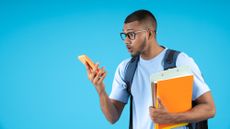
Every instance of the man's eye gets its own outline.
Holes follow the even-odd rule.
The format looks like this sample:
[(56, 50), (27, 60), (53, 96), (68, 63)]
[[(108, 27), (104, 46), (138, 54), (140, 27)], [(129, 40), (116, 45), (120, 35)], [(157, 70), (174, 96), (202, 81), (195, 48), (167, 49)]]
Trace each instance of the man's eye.
[(133, 32), (131, 32), (127, 34), (131, 37), (134, 37), (135, 33)]

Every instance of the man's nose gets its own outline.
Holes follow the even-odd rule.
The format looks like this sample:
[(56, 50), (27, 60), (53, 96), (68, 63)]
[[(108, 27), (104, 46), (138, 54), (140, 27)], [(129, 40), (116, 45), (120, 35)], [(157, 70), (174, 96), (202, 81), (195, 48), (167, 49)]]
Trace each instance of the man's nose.
[(127, 36), (124, 41), (125, 44), (128, 45), (126, 44), (131, 44), (131, 40), (127, 37), (129, 36)]

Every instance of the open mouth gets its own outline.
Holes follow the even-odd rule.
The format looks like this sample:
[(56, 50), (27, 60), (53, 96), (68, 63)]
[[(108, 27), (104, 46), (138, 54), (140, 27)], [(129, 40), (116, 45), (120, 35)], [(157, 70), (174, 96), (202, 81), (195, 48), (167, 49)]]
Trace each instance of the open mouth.
[(132, 52), (132, 47), (128, 46), (126, 46), (129, 52)]

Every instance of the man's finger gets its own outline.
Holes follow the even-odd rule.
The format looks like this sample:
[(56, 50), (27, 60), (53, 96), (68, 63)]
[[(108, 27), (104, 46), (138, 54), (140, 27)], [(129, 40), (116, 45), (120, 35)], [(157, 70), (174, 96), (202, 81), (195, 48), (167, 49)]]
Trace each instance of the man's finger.
[(96, 68), (90, 73), (90, 80), (92, 81), (97, 77), (97, 73)]
[(102, 69), (99, 69), (97, 76), (99, 77), (102, 76), (103, 72), (104, 74), (104, 67), (100, 68)]
[(100, 70), (99, 68), (99, 72), (98, 70), (97, 75), (95, 78), (95, 82), (96, 80), (98, 84), (99, 82), (99, 80), (103, 77), (101, 76), (105, 73), (104, 68), (103, 66)]
[(107, 74), (108, 73), (104, 71), (102, 75), (99, 79), (98, 83), (101, 83), (103, 81)]
[(94, 68), (93, 71), (96, 71), (99, 67), (99, 63), (96, 63)]
[(156, 111), (159, 109), (154, 108), (156, 107), (150, 106), (149, 109), (149, 114), (153, 122), (154, 121), (155, 123), (155, 119), (156, 120), (158, 116), (158, 112)]
[(152, 120), (153, 118), (153, 109), (150, 105), (149, 110), (149, 114)]
[(149, 110), (150, 116), (153, 117), (154, 108), (151, 106), (150, 105)]
[(160, 108), (164, 108), (164, 105), (158, 96), (157, 100), (158, 98), (158, 107)]
[(98, 81), (100, 77), (101, 71), (101, 69), (98, 69), (98, 64), (96, 65), (97, 69), (96, 71), (96, 68), (94, 68), (93, 73), (94, 75), (92, 79), (93, 84), (96, 84)]
[(99, 78), (100, 78), (104, 71), (104, 67), (102, 67), (102, 68), (97, 70), (96, 73), (97, 74), (96, 77)]
[(88, 75), (91, 73), (89, 64), (87, 62), (85, 65)]

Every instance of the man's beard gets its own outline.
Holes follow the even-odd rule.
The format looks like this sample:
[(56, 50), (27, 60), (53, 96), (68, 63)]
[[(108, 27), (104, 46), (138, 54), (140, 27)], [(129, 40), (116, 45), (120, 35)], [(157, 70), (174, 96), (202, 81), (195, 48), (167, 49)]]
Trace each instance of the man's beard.
[(137, 52), (132, 54), (131, 52), (131, 57), (135, 57), (140, 55), (141, 53), (142, 55), (143, 50), (146, 45), (146, 36), (143, 42), (142, 41), (140, 48)]

